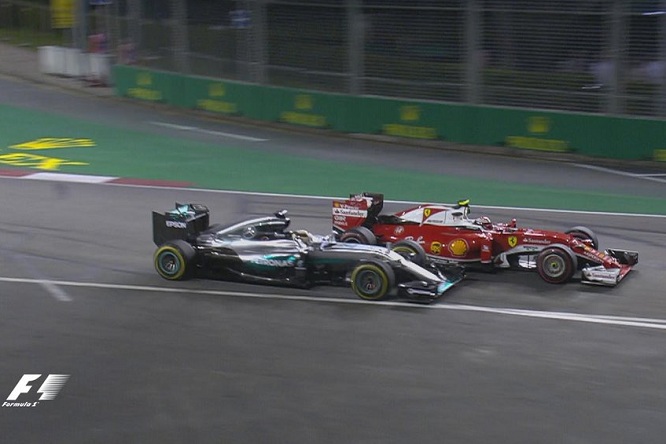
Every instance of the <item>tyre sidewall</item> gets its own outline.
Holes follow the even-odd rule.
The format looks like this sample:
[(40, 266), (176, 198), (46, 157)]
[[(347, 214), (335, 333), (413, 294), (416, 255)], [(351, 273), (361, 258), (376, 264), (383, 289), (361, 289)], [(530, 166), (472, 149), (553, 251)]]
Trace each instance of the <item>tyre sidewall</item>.
[[(177, 240), (168, 242), (158, 248), (154, 255), (154, 265), (156, 270), (161, 277), (168, 280), (181, 280), (190, 277), (192, 273), (192, 264), (195, 253), (193, 247), (189, 244), (183, 241)], [(166, 255), (171, 255), (175, 260), (177, 264), (177, 271), (171, 274), (162, 268), (161, 260)]]
[[(559, 247), (550, 247), (542, 250), (537, 257), (537, 271), (541, 278), (546, 282), (554, 284), (561, 284), (570, 280), (575, 272), (577, 267), (577, 262), (575, 257), (570, 250)], [(553, 255), (562, 261), (563, 269), (561, 273), (557, 276), (552, 276), (546, 271), (549, 265), (547, 262)]]
[[(353, 271), (351, 278), (352, 288), (356, 295), (362, 299), (372, 301), (377, 301), (385, 298), (394, 285), (394, 275), (393, 271), (388, 265), (378, 262), (367, 262), (359, 264)], [(379, 281), (379, 288), (375, 291), (371, 293), (365, 290), (359, 280), (368, 275)]]
[(390, 249), (395, 252), (404, 256), (406, 255), (406, 259), (407, 259), (418, 265), (423, 266), (427, 259), (427, 255), (425, 251), (421, 245), (416, 242), (412, 240), (402, 240), (393, 244)]
[(356, 243), (371, 245), (376, 245), (377, 241), (376, 237), (373, 232), (369, 229), (362, 226), (352, 228), (341, 235), (340, 240), (341, 242)]

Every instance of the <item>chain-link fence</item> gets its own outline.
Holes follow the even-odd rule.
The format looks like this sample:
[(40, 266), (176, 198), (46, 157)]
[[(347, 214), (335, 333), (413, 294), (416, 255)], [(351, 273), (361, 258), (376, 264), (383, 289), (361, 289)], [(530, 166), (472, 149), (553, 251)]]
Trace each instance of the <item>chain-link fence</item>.
[[(109, 49), (118, 56), (117, 61), (195, 75), (334, 92), (427, 100), (615, 114), (666, 116), (666, 0), (415, 0), (114, 0), (96, 7), (86, 3), (83, 27), (86, 34), (104, 32)], [(26, 29), (25, 1), (0, 0), (0, 28)], [(39, 19), (30, 19), (32, 28), (37, 21), (48, 28), (43, 5)]]

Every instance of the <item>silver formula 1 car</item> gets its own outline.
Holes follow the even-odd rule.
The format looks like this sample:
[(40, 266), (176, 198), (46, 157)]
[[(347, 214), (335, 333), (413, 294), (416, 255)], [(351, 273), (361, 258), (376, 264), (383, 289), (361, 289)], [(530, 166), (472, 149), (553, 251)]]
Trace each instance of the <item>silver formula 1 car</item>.
[(455, 266), (443, 271), (431, 265), (420, 266), (401, 255), (383, 247), (335, 242), (334, 236), (317, 236), (303, 230), (289, 231), (290, 222), (285, 209), (270, 216), (251, 219), (228, 225), (209, 225), (209, 208), (199, 204), (177, 204), (174, 209), (163, 213), (153, 212), (153, 239), (158, 248), (154, 255), (154, 266), (160, 276), (169, 280), (180, 280), (195, 276), (307, 288), (318, 285), (350, 285), (357, 296), (366, 300), (377, 301), (392, 295), (418, 302), (432, 302), (462, 279), (464, 274), (462, 267)]

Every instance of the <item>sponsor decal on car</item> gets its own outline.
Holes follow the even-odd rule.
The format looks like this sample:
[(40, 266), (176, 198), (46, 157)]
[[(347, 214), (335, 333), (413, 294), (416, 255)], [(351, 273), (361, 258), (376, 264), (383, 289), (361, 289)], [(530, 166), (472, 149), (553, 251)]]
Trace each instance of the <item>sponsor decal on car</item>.
[(451, 240), (448, 245), (448, 249), (453, 256), (464, 256), (468, 251), (469, 247), (467, 241), (461, 238)]
[(294, 256), (286, 257), (279, 257), (277, 258), (269, 256), (254, 259), (251, 261), (253, 264), (265, 266), (276, 267), (294, 267), (296, 263), (296, 259)]
[(397, 226), (394, 231), (394, 234), (399, 235), (403, 233), (404, 231), (404, 227), (402, 226)]
[(441, 254), (441, 243), (437, 241), (433, 241), (431, 244), (430, 249), (431, 253), (438, 255)]
[(508, 244), (510, 247), (514, 247), (518, 244), (517, 243), (518, 240), (516, 236), (509, 236), (508, 239)]
[(187, 224), (184, 222), (168, 220), (166, 220), (166, 226), (170, 228), (184, 229), (187, 228)]
[(522, 239), (523, 243), (541, 244), (546, 245), (550, 244), (551, 243), (548, 239), (532, 238), (526, 237)]
[(344, 216), (363, 217), (367, 217), (367, 210), (362, 210), (355, 207), (345, 206), (343, 207), (333, 208), (332, 212), (334, 216), (339, 215)]

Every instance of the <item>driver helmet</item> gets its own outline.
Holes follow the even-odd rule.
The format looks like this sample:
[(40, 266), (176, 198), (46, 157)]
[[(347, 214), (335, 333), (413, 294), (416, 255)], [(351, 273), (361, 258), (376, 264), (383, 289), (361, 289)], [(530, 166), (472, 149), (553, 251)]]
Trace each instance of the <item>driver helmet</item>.
[(483, 227), (484, 228), (491, 228), (492, 226), (491, 220), (488, 217), (484, 216), (478, 218), (474, 220), (474, 223)]

